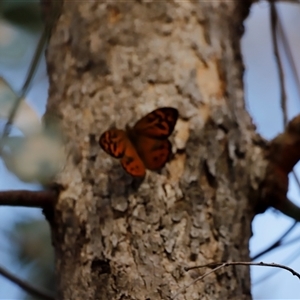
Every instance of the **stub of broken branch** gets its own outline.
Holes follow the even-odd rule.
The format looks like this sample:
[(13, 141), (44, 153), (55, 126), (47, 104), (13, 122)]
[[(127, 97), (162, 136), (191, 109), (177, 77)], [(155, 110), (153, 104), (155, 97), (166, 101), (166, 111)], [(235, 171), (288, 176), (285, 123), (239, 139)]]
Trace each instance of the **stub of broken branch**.
[(300, 221), (300, 208), (291, 202), (287, 197), (288, 185), (289, 181), (288, 176), (293, 169), (293, 168), (300, 159), (300, 114), (289, 122), (284, 132), (272, 140), (270, 142), (266, 155), (269, 162), (267, 169), (265, 180), (262, 186), (262, 199), (257, 208), (258, 212), (263, 212), (269, 207), (273, 207), (279, 210), (283, 213), (293, 218), (298, 221)]
[(284, 132), (272, 140), (270, 144), (269, 154), (268, 155), (271, 162), (275, 165), (283, 172), (286, 174), (290, 173), (295, 165), (300, 159), (300, 114), (293, 119), (289, 122)]
[(38, 208), (49, 208), (54, 207), (58, 196), (58, 192), (54, 189), (48, 189), (50, 190), (36, 191), (20, 190), (0, 191), (0, 205), (13, 206), (33, 207)]

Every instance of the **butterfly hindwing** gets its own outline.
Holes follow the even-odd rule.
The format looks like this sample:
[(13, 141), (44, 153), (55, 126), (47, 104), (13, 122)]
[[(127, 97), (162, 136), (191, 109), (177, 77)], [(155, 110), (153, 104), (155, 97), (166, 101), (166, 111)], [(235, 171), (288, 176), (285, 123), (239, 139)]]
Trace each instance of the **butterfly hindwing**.
[(162, 168), (168, 161), (172, 152), (172, 145), (168, 139), (162, 140), (154, 139), (142, 136), (138, 138), (136, 146), (139, 154), (146, 168), (150, 170), (158, 170)]
[(135, 177), (144, 177), (146, 172), (145, 166), (138, 154), (132, 143), (128, 140), (126, 146), (125, 152), (124, 155), (121, 160), (121, 164), (123, 168), (124, 168), (126, 172)]
[(178, 118), (178, 113), (177, 109), (170, 107), (162, 107), (164, 108), (159, 108), (153, 111), (145, 116), (141, 119), (134, 125), (133, 129), (137, 135), (141, 135), (146, 136), (152, 138), (161, 139), (165, 139), (169, 137), (173, 131)]

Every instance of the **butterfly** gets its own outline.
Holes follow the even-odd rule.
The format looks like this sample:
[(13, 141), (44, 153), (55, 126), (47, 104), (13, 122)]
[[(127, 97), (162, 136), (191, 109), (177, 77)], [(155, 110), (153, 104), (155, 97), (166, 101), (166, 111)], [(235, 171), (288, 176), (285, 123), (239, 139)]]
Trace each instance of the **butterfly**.
[(99, 143), (103, 150), (110, 155), (116, 158), (119, 158), (122, 166), (126, 172), (135, 177), (144, 177), (146, 173), (146, 169), (153, 170), (158, 170), (162, 168), (169, 159), (172, 152), (171, 150), (172, 146), (168, 138), (172, 133), (178, 118), (178, 113), (177, 109), (170, 107), (162, 107), (151, 112), (139, 120), (131, 129), (129, 126), (126, 130), (114, 129), (110, 129), (104, 132), (99, 139)]

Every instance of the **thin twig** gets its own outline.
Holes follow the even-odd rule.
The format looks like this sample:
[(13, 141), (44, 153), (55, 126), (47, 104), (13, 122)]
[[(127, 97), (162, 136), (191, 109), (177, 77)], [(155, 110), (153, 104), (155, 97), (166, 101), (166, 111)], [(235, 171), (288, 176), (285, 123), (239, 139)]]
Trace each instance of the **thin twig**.
[(231, 266), (239, 265), (244, 266), (257, 266), (272, 267), (284, 269), (290, 272), (300, 280), (300, 274), (292, 269), (284, 265), (273, 263), (267, 263), (261, 262), (257, 263), (251, 262), (222, 262), (218, 263), (212, 263), (190, 267), (186, 267), (185, 270), (187, 271), (195, 269), (208, 267), (213, 268), (215, 268), (208, 272), (203, 275), (198, 277), (191, 282), (191, 283), (184, 287), (179, 290), (172, 298), (172, 300), (173, 300), (182, 293), (189, 287), (193, 284), (207, 276), (212, 273), (224, 267)]
[(220, 262), (218, 263), (211, 263), (203, 265), (196, 266), (190, 267), (185, 268), (186, 272), (187, 271), (198, 268), (211, 267), (221, 266), (224, 267), (236, 265), (253, 266), (266, 266), (270, 267), (281, 268), (286, 270), (292, 273), (293, 275), (298, 277), (300, 281), (300, 274), (292, 269), (292, 268), (287, 267), (287, 266), (275, 263), (268, 263), (260, 262), (256, 263), (252, 262)]
[(198, 277), (191, 282), (191, 283), (184, 287), (179, 290), (172, 298), (172, 300), (173, 300), (182, 293), (189, 287), (198, 281), (203, 279), (205, 277), (212, 273), (218, 271), (216, 270), (220, 269), (225, 266), (225, 263), (221, 265), (216, 267), (210, 271), (207, 272), (203, 275)]
[(290, 64), (291, 69), (295, 79), (298, 90), (298, 93), (300, 97), (300, 80), (298, 72), (293, 56), (291, 49), (290, 44), (287, 38), (283, 25), (279, 16), (281, 15), (278, 12), (278, 32), (281, 37), (283, 46), (283, 49), (285, 49), (286, 55), (288, 60)]
[(282, 245), (282, 241), (295, 227), (298, 223), (296, 220), (291, 227), (285, 232), (271, 245), (264, 250), (253, 256), (251, 259), (253, 261), (269, 252)]
[[(282, 40), (283, 49), (285, 50), (286, 54), (288, 60), (293, 74), (295, 78), (297, 87), (298, 89), (298, 93), (300, 96), (300, 80), (299, 76), (294, 59), (292, 53), (290, 46), (290, 44), (286, 36), (283, 25), (281, 21), (280, 15), (277, 11), (275, 6), (275, 10), (277, 15), (277, 19), (278, 33), (280, 36)], [(300, 181), (295, 171), (293, 171), (293, 175), (298, 185), (299, 188), (300, 186)]]
[(295, 237), (281, 244), (283, 245), (280, 246), (286, 247), (284, 246), (288, 246), (296, 242), (299, 242), (300, 238), (299, 234), (298, 236)]
[(295, 179), (298, 186), (299, 188), (300, 186), (300, 181), (296, 173), (295, 172), (294, 170), (293, 173)]
[(39, 62), (46, 42), (48, 37), (48, 33), (46, 29), (44, 29), (40, 38), (34, 55), (29, 67), (25, 82), (24, 83), (13, 107), (11, 111), (8, 119), (5, 125), (2, 135), (1, 140), (7, 136), (8, 136), (12, 124), (20, 104), (21, 104), (22, 99), (24, 98), (27, 93), (38, 65)]
[(24, 281), (12, 274), (2, 267), (0, 265), (0, 274), (23, 289), (23, 290), (32, 295), (40, 298), (41, 299), (50, 300), (54, 300), (55, 298), (47, 293), (47, 292), (41, 290)]
[(10, 129), (22, 100), (26, 95), (29, 89), (31, 84), (38, 65), (45, 47), (46, 43), (50, 37), (51, 31), (60, 13), (61, 5), (61, 1), (52, 1), (50, 6), (48, 7), (47, 14), (43, 30), (38, 42), (34, 55), (30, 64), (26, 78), (24, 83), (20, 91), (6, 123), (0, 140), (0, 155), (2, 151), (2, 145), (1, 143), (4, 138), (9, 135)]
[(278, 45), (276, 30), (278, 18), (278, 12), (277, 14), (276, 4), (272, 1), (270, 1), (270, 11), (271, 25), (272, 31), (271, 29), (273, 43), (275, 60), (278, 68), (279, 78), (280, 87), (281, 99), (281, 105), (283, 113), (283, 120), (284, 128), (286, 125), (288, 120), (287, 111), (287, 107), (286, 94), (284, 80), (284, 73), (282, 63), (279, 52)]
[[(280, 270), (278, 269), (271, 271), (265, 275), (252, 282), (252, 285), (260, 284), (262, 282), (270, 278), (275, 275)], [(299, 246), (292, 254), (288, 256), (286, 260), (283, 261), (284, 265), (288, 265), (292, 263), (295, 259), (299, 257)], [(287, 243), (283, 245), (286, 245), (290, 243), (294, 242), (294, 240), (292, 240)], [(298, 238), (299, 240), (299, 237)]]
[[(299, 86), (299, 79), (298, 74), (296, 69), (288, 42), (286, 38), (282, 24), (279, 16), (277, 10), (276, 5), (274, 1), (270, 1), (270, 10), (272, 39), (273, 43), (275, 59), (277, 64), (279, 76), (281, 95), (281, 103), (283, 115), (283, 119), (284, 127), (286, 127), (288, 119), (287, 112), (286, 93), (285, 88), (284, 75), (283, 68), (279, 52), (278, 46), (277, 33), (276, 29), (278, 28), (278, 32), (283, 40), (283, 44), (285, 49), (293, 71), (296, 78)], [(282, 241), (295, 227), (297, 222), (295, 222), (277, 241), (270, 246), (253, 257), (252, 260), (254, 260), (263, 255), (269, 252), (282, 245)], [(300, 188), (300, 182), (294, 170), (293, 174), (298, 185)]]
[(41, 208), (54, 207), (58, 195), (57, 191), (53, 190), (36, 191), (20, 190), (12, 190), (8, 191), (0, 191), (0, 205), (13, 206), (34, 207)]

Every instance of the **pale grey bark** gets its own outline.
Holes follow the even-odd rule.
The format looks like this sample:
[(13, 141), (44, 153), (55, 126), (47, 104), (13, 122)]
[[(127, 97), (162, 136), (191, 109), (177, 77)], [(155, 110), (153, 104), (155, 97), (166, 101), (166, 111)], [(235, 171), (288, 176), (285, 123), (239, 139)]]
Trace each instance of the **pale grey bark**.
[[(244, 104), (243, 79), (243, 65), (241, 60), (240, 39), (243, 32), (243, 21), (247, 15), (250, 4), (246, 1), (152, 2), (100, 2), (75, 1), (64, 3), (63, 12), (52, 35), (47, 57), (50, 80), (50, 95), (47, 112), (59, 114), (68, 142), (69, 160), (58, 181), (66, 188), (61, 194), (56, 207), (53, 230), (59, 299), (168, 299), (205, 270), (184, 272), (181, 267), (213, 262), (249, 260), (249, 243), (255, 198), (265, 167), (260, 143)], [(172, 139), (175, 156), (160, 173), (149, 172), (142, 183), (125, 174), (119, 162), (102, 151), (98, 144), (99, 135), (113, 125), (123, 129), (154, 109), (163, 106), (178, 107), (180, 117)], [(248, 267), (229, 267), (188, 288), (178, 299), (251, 299), (249, 271)]]

